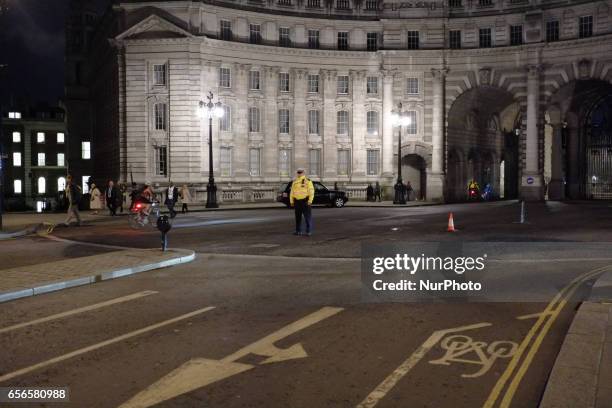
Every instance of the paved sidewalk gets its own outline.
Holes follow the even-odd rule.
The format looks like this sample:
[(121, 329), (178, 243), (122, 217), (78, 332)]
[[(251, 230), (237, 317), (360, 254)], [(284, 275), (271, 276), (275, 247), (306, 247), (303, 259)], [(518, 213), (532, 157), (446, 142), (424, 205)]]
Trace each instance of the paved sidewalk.
[(552, 371), (541, 403), (539, 408), (612, 408), (612, 273), (608, 272), (598, 279), (593, 288), (591, 298), (586, 302), (582, 303), (567, 334)]
[(112, 279), (160, 268), (190, 262), (195, 258), (195, 253), (189, 250), (173, 249), (163, 252), (159, 250), (143, 250), (132, 249), (128, 250), (119, 250), (97, 255), (75, 258), (26, 266), (0, 270), (0, 303), (16, 299)]

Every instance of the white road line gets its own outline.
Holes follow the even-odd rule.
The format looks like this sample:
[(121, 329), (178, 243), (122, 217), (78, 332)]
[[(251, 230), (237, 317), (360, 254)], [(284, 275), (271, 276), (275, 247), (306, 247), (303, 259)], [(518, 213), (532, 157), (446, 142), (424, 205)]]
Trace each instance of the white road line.
[(187, 319), (214, 309), (214, 306), (210, 306), (158, 323), (154, 324), (108, 340), (89, 346), (71, 352), (51, 359), (4, 375), (0, 377), (0, 383), (31, 372), (74, 357), (80, 355), (93, 351), (112, 344), (117, 343), (150, 331)]
[(0, 328), (0, 334), (25, 327), (50, 321), (98, 309), (108, 306), (137, 299), (159, 293), (156, 291), (148, 291), (148, 290), (113, 299), (103, 302), (75, 309), (68, 311), (22, 323), (10, 326), (4, 328)]
[(395, 386), (446, 334), (460, 332), (490, 326), (490, 323), (479, 323), (460, 327), (436, 331), (407, 359), (376, 387), (356, 408), (372, 408), (392, 390)]

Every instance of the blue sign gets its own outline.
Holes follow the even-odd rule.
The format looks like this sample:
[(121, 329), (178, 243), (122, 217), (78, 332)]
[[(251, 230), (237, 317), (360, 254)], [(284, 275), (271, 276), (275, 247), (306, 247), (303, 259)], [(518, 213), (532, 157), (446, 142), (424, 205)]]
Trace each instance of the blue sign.
[(534, 179), (533, 177), (529, 177), (525, 180), (528, 182), (526, 183), (530, 185), (534, 183)]

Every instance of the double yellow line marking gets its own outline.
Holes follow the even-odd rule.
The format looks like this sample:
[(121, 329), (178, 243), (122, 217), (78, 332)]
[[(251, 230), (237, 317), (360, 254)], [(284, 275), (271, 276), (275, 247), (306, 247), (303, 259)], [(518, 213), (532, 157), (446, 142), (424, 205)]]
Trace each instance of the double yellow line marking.
[(517, 351), (506, 369), (493, 388), (488, 398), (484, 403), (483, 408), (493, 408), (496, 402), (500, 400), (501, 393), (513, 374), (515, 375), (510, 382), (499, 404), (499, 408), (506, 408), (510, 407), (513, 398), (524, 376), (552, 325), (569, 300), (580, 285), (611, 268), (612, 264), (601, 268), (594, 269), (574, 279), (557, 294), (546, 307), (521, 343)]

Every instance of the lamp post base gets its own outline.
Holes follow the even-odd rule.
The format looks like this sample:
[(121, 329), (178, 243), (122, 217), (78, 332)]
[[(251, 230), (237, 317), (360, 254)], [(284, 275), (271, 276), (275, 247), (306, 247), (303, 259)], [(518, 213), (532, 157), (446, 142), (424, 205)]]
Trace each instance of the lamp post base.
[(219, 206), (216, 195), (217, 187), (213, 180), (208, 182), (207, 187), (207, 195), (206, 208), (218, 208)]

